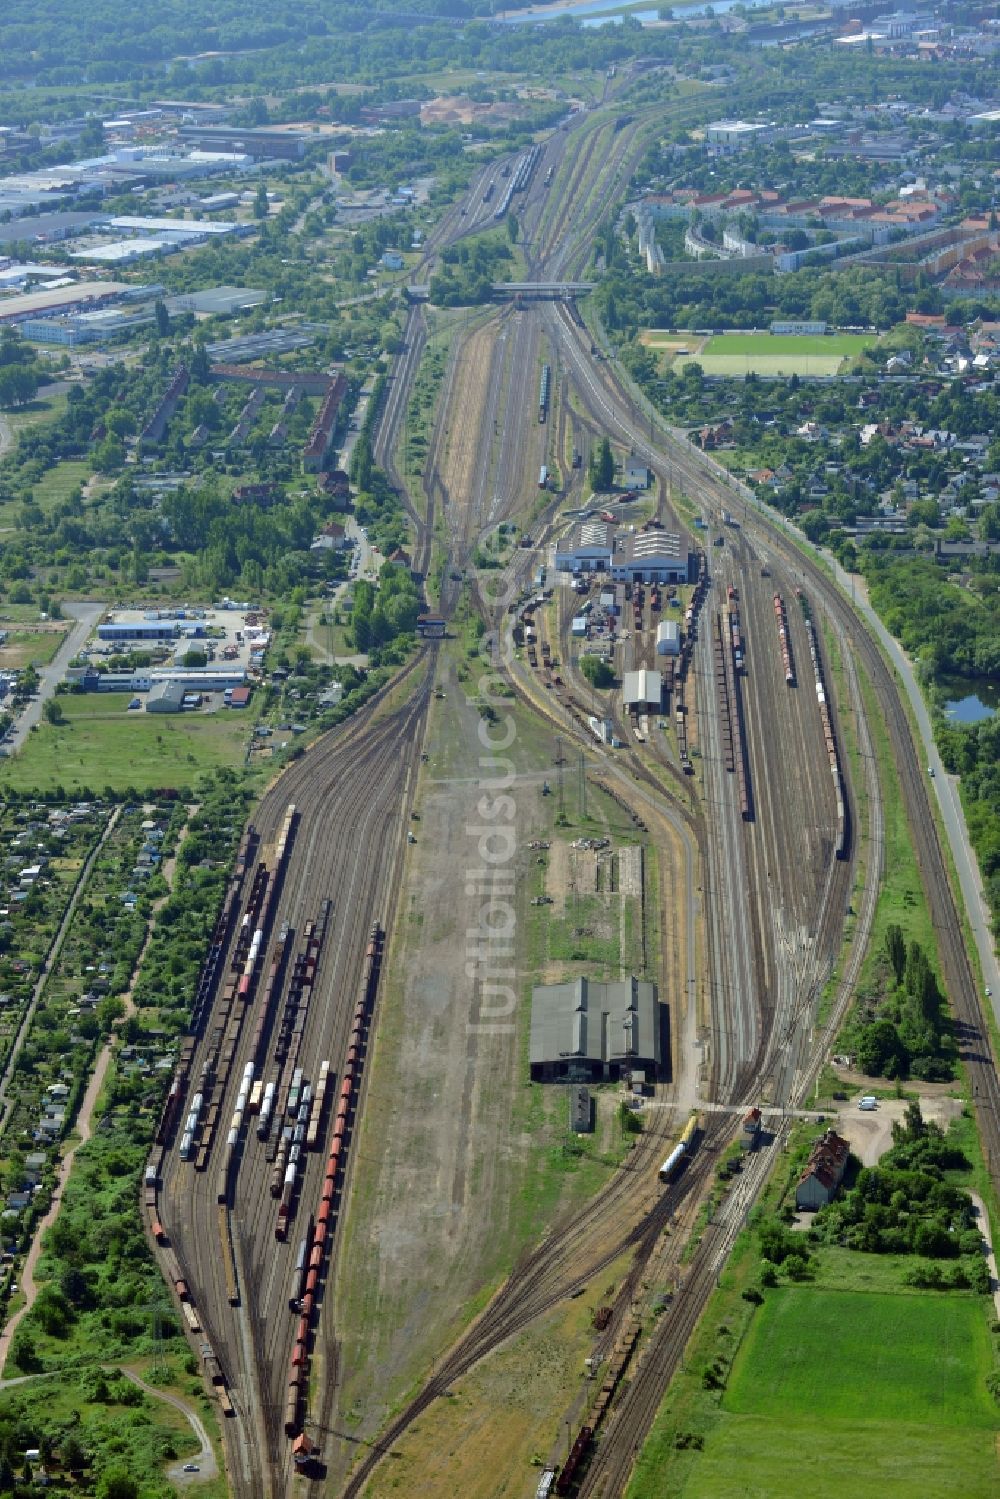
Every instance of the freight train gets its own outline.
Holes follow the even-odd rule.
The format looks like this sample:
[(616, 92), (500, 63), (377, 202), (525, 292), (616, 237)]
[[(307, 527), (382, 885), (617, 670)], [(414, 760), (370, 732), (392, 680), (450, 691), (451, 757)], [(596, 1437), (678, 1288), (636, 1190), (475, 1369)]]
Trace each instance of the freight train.
[(302, 1432), (302, 1410), (308, 1390), (312, 1324), (318, 1309), (324, 1261), (334, 1228), (334, 1201), (346, 1165), (350, 1119), (357, 1106), (362, 1072), (365, 1034), (379, 981), (384, 935), (377, 923), (372, 929), (366, 949), (359, 992), (344, 1061), (341, 1084), (335, 1110), (319, 1205), (302, 1245), (298, 1279), (293, 1283), (298, 1319), (286, 1393), (284, 1430), (287, 1437), (298, 1442)]
[(700, 1128), (700, 1121), (697, 1113), (693, 1113), (688, 1122), (677, 1143), (659, 1169), (659, 1177), (662, 1182), (668, 1183), (674, 1180), (680, 1169), (682, 1164), (694, 1151), (696, 1139)]
[(818, 635), (805, 599), (800, 595), (810, 647), (810, 654), (814, 669), (816, 695), (835, 794), (837, 816), (834, 854), (837, 859), (848, 858), (850, 839), (850, 820), (845, 781), (839, 753), (839, 748), (830, 711)]
[(549, 364), (544, 364), (541, 373), (539, 391), (538, 422), (544, 424), (548, 415), (550, 403), (551, 371)]

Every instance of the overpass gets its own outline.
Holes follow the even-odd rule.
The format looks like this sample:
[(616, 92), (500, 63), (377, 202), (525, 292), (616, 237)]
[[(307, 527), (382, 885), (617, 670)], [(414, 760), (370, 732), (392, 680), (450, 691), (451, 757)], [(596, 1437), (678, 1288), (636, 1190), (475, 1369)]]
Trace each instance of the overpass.
[(516, 282), (494, 283), (492, 289), (494, 300), (567, 300), (590, 293), (594, 289), (595, 283), (564, 281), (553, 282), (534, 281), (530, 282)]

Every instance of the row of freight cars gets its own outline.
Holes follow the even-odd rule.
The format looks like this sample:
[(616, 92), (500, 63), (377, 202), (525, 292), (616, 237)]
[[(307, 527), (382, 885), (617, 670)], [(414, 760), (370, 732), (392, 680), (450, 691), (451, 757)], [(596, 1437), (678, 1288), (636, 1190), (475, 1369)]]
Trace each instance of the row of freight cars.
[(848, 857), (850, 836), (849, 814), (846, 795), (845, 783), (837, 739), (834, 731), (817, 632), (805, 601), (802, 599), (811, 658), (814, 670), (816, 693), (826, 749), (834, 787), (836, 806), (836, 827), (834, 851), (837, 860)]
[(309, 1460), (308, 1444), (303, 1448), (303, 1414), (308, 1391), (312, 1335), (318, 1309), (324, 1263), (331, 1244), (334, 1227), (334, 1202), (347, 1161), (350, 1123), (358, 1102), (368, 1028), (379, 981), (383, 951), (384, 934), (377, 924), (372, 928), (366, 952), (331, 1132), (320, 1199), (315, 1214), (308, 1220), (307, 1230), (293, 1274), (292, 1300), (298, 1319), (286, 1393), (284, 1432), (292, 1440), (295, 1459)]
[[(178, 1149), (182, 1160), (194, 1159), (196, 1170), (205, 1170), (219, 1118), (219, 1114), (246, 1016), (254, 998), (266, 938), (281, 889), (285, 862), (297, 816), (294, 804), (288, 804), (270, 869), (262, 860), (256, 866), (245, 913), (239, 926), (229, 969), (220, 998), (212, 1010), (212, 1025), (197, 1082), (196, 1097), (201, 1094), (201, 1106), (193, 1122), (190, 1109)], [(169, 1119), (161, 1143), (165, 1143), (173, 1123)]]
[(248, 825), (238, 849), (234, 867), (212, 935), (207, 955), (199, 974), (192, 1011), (189, 1034), (182, 1044), (179, 1060), (161, 1111), (155, 1136), (155, 1144), (162, 1148), (172, 1136), (179, 1117), (198, 1036), (201, 1032), (216, 989), (226, 948), (228, 944), (235, 915), (239, 908), (242, 889), (247, 870), (258, 845), (258, 835), (252, 825)]
[(774, 610), (777, 624), (779, 641), (782, 657), (782, 663), (786, 685), (795, 687), (796, 681), (790, 633), (788, 627), (786, 611), (784, 602), (780, 594), (776, 592), (773, 597)]
[(691, 760), (688, 739), (687, 708), (685, 698), (686, 684), (694, 647), (698, 637), (698, 626), (701, 609), (707, 596), (709, 584), (707, 556), (703, 551), (699, 556), (697, 578), (691, 600), (685, 612), (684, 625), (679, 655), (675, 662), (672, 680), (668, 684), (674, 695), (675, 720), (677, 729), (679, 758), (685, 774), (693, 774), (694, 770)]
[(538, 420), (540, 424), (545, 423), (549, 412), (551, 396), (551, 369), (548, 364), (544, 364), (541, 373), (539, 391)]

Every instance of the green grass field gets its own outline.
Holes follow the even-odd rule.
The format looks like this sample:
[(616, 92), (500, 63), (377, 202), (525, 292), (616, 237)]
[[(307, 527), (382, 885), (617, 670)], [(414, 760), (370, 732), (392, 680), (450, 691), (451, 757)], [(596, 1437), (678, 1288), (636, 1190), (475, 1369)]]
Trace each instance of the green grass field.
[(0, 763), (0, 786), (21, 790), (62, 785), (69, 793), (79, 787), (147, 788), (189, 785), (202, 771), (241, 766), (252, 721), (249, 715), (221, 710), (215, 713), (154, 714), (127, 710), (129, 694), (62, 695), (58, 700), (67, 720), (62, 726), (43, 722), (31, 733), (28, 744), (16, 757)]
[(784, 1287), (770, 1291), (755, 1315), (737, 1356), (720, 1411), (681, 1491), (685, 1499), (728, 1499), (749, 1494), (761, 1499), (839, 1499), (845, 1495), (878, 1494), (881, 1499), (952, 1499), (986, 1499), (1000, 1491), (996, 1444), (1000, 1412), (984, 1386), (993, 1361), (984, 1304), (974, 1297), (860, 1293)]
[[(799, 375), (828, 376), (837, 374), (845, 361), (855, 358), (876, 341), (877, 335), (853, 334), (803, 335), (775, 335), (768, 333), (727, 333), (712, 336), (693, 362), (699, 363), (706, 375), (745, 375), (751, 373), (766, 375)], [(691, 363), (693, 359), (681, 359), (680, 364)]]
[[(682, 1499), (812, 1499), (857, 1499), (858, 1495), (886, 1499), (995, 1499), (1000, 1481), (993, 1432), (904, 1423), (824, 1420), (821, 1405), (812, 1419), (783, 1415), (779, 1421), (758, 1416), (725, 1417), (708, 1439), (681, 1493)], [(670, 1490), (646, 1488), (643, 1493), (665, 1495)]]
[(722, 1409), (736, 1413), (776, 1417), (822, 1415), (823, 1420), (911, 1421), (960, 1427), (1000, 1428), (1000, 1411), (984, 1387), (993, 1363), (984, 1310), (975, 1298), (949, 1296), (917, 1297), (782, 1287), (771, 1291), (757, 1313), (734, 1365)]

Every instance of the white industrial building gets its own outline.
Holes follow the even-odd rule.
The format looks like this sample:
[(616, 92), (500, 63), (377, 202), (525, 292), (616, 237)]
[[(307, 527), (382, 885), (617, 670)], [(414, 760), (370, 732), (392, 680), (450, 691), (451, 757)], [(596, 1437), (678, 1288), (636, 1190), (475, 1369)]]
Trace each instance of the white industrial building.
[(680, 652), (680, 628), (678, 622), (671, 620), (664, 620), (657, 626), (656, 645), (656, 655), (661, 656), (678, 656)]
[(658, 671), (639, 670), (625, 673), (623, 683), (623, 702), (626, 709), (635, 708), (659, 710), (662, 704), (662, 677)]
[(644, 490), (649, 487), (650, 479), (649, 467), (641, 460), (632, 455), (624, 464), (623, 473), (623, 483), (626, 489)]

